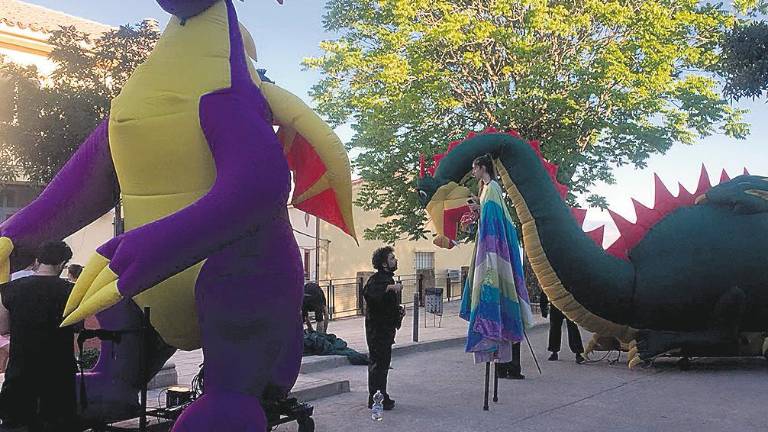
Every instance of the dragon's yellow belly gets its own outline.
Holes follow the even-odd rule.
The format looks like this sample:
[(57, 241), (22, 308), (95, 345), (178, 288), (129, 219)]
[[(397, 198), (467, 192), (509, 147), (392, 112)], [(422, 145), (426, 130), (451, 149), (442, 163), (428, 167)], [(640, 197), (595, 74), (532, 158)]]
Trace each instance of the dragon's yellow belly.
[[(230, 86), (229, 59), (229, 45), (225, 2), (220, 2), (203, 15), (181, 26), (175, 17), (169, 24), (148, 60), (137, 69), (112, 103), (109, 125), (110, 149), (121, 189), (126, 232), (176, 212), (197, 200), (211, 188), (216, 176), (216, 171), (208, 144), (201, 129), (199, 118), (199, 103), (201, 95)], [(199, 332), (194, 304), (194, 287), (202, 262), (168, 279), (134, 298), (138, 305), (152, 307), (152, 323), (166, 342), (178, 348), (191, 349), (199, 347)]]

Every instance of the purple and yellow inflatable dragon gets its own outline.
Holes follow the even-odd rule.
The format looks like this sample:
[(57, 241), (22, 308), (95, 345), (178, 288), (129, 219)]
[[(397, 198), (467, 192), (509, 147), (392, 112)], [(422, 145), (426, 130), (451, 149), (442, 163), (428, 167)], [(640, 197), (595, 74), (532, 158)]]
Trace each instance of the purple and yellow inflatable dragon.
[(303, 282), (301, 260), (286, 210), (294, 174), (292, 205), (325, 219), (355, 237), (351, 211), (351, 183), (349, 163), (345, 150), (330, 128), (296, 97), (274, 85), (261, 81), (248, 57), (256, 59), (252, 37), (240, 26), (231, 0), (157, 0), (161, 7), (173, 16), (151, 55), (135, 72), (112, 103), (110, 114), (91, 134), (37, 200), (0, 226), (0, 279), (7, 278), (10, 271), (25, 267), (42, 241), (65, 238), (122, 202), (126, 232), (102, 245), (88, 263), (66, 306), (64, 326), (96, 314), (102, 329), (127, 330), (140, 328), (142, 307), (151, 306), (155, 343), (149, 354), (149, 375), (142, 376), (139, 369), (140, 335), (127, 333), (120, 344), (104, 343), (98, 365), (86, 375), (88, 407), (84, 417), (104, 421), (129, 417), (136, 412), (138, 388), (156, 373), (175, 350), (203, 348), (205, 363), (205, 393), (178, 419), (174, 431), (266, 431), (266, 419), (259, 400), (266, 393), (284, 395), (292, 388), (299, 370), (302, 347), (300, 309)]

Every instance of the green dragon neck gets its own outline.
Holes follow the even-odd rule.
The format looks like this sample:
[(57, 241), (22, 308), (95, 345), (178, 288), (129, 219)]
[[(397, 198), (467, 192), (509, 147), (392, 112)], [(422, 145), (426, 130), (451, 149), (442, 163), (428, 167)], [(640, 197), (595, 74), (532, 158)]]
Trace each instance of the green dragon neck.
[(583, 232), (556, 189), (537, 154), (525, 141), (506, 134), (482, 134), (467, 140), (458, 146), (471, 146), (472, 152), (452, 151), (446, 155), (435, 174), (437, 178), (453, 179), (468, 171), (473, 158), (485, 153), (492, 153), (499, 162), (497, 167), (504, 188), (513, 203), (522, 225), (523, 241), (526, 254), (540, 283), (549, 300), (569, 318), (588, 330), (627, 341), (632, 339), (635, 330), (627, 326), (631, 317), (634, 280), (634, 270), (630, 263), (609, 255)]
[(517, 145), (507, 146), (500, 156), (499, 172), (508, 194), (512, 200), (523, 227), (524, 248), (543, 289), (552, 303), (572, 320), (591, 331), (628, 340), (631, 330), (626, 325), (631, 315), (634, 271), (630, 263), (609, 255), (583, 232), (553, 185), (541, 162), (531, 148), (517, 139)]

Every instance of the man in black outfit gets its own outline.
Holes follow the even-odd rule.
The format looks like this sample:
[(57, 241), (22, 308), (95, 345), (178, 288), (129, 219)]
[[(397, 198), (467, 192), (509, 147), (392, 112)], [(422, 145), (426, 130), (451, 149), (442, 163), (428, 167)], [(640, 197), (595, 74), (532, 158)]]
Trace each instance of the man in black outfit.
[(5, 427), (12, 427), (26, 425), (30, 431), (69, 431), (74, 429), (76, 412), (75, 377), (76, 368), (73, 352), (73, 327), (59, 328), (64, 308), (73, 284), (59, 277), (66, 263), (72, 256), (72, 251), (63, 241), (44, 243), (39, 249), (37, 261), (39, 265), (34, 275), (12, 281), (0, 286), (3, 304), (9, 310), (11, 339), (9, 361), (0, 397), (0, 416)]
[(402, 316), (398, 295), (402, 289), (402, 285), (394, 281), (394, 273), (397, 269), (397, 261), (392, 247), (386, 246), (375, 251), (372, 257), (372, 266), (378, 271), (369, 278), (362, 292), (366, 303), (366, 316), (365, 320), (366, 336), (369, 351), (368, 384), (369, 390), (368, 405), (371, 409), (376, 391), (380, 391), (384, 397), (383, 407), (386, 411), (394, 408), (395, 401), (390, 398), (387, 392), (387, 379), (396, 330), (400, 327)]
[(550, 325), (548, 350), (551, 354), (548, 360), (553, 361), (558, 360), (558, 355), (561, 345), (561, 340), (562, 324), (565, 319), (568, 333), (569, 346), (571, 350), (575, 355), (575, 361), (580, 364), (586, 361), (582, 355), (584, 350), (579, 329), (577, 325), (572, 321), (566, 318), (560, 310), (549, 304), (547, 296), (542, 292), (540, 295), (540, 305), (542, 317), (546, 318), (549, 311), (550, 319)]

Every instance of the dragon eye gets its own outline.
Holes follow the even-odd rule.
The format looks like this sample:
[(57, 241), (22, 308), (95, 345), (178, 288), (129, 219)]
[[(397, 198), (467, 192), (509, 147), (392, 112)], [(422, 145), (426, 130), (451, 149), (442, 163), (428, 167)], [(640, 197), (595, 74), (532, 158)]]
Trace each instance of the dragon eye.
[(427, 193), (425, 191), (421, 190), (418, 191), (421, 198), (426, 200), (428, 197)]

